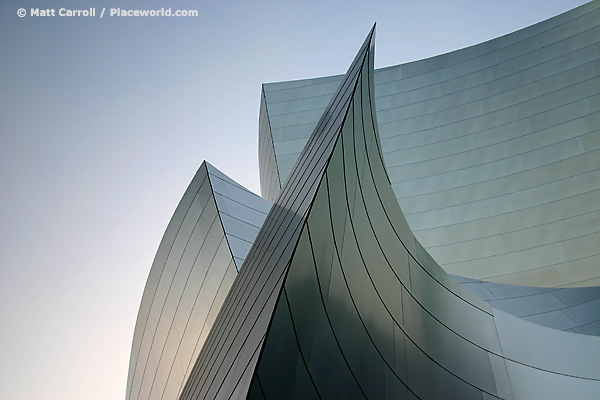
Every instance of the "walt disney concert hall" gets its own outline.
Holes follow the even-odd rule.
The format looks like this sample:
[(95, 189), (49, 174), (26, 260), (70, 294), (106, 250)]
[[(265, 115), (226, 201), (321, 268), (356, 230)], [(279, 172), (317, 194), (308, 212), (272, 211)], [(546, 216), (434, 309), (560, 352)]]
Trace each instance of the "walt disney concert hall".
[(600, 0), (596, 0), (550, 19), (481, 44), (415, 62), (374, 70), (375, 26), (369, 34), (344, 75), (262, 85), (259, 122), (260, 197), (204, 161), (178, 205), (161, 241), (144, 290), (133, 339), (125, 400), (258, 399), (262, 400), (397, 399), (599, 399), (600, 391)]

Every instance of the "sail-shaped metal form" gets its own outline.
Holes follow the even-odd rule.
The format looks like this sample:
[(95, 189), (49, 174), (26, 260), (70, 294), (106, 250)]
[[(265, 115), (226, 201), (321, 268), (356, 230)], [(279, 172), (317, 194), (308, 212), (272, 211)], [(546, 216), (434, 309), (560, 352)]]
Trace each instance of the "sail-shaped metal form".
[(126, 400), (145, 400), (154, 399), (175, 400), (181, 391), (216, 316), (259, 229), (271, 206), (268, 202), (245, 189), (205, 161), (200, 167), (181, 200), (167, 228), (159, 247), (149, 275), (142, 299), (134, 334), (127, 385)]
[(255, 373), (256, 365), (284, 281), (316, 192), (320, 185), (329, 159), (335, 146), (354, 96), (356, 87), (368, 69), (374, 30), (372, 30), (348, 71), (347, 78), (340, 86), (300, 157), (289, 181), (274, 204), (258, 235), (210, 333), (180, 399), (245, 398)]

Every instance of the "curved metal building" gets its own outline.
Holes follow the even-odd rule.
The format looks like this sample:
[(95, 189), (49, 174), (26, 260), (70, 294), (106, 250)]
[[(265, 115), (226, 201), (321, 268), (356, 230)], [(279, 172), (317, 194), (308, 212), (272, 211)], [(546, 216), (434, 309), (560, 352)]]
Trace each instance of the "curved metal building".
[(134, 333), (127, 385), (126, 400), (177, 399), (226, 296), (270, 208), (271, 204), (239, 185), (205, 161), (200, 167), (181, 200), (167, 228), (160, 244), (145, 287)]
[[(448, 273), (475, 279), (523, 285), (551, 287), (600, 285), (600, 43), (600, 2), (595, 1), (529, 27), (484, 43), (427, 59), (375, 70), (375, 101), (385, 163), (397, 199), (416, 237)], [(261, 189), (265, 198), (274, 201), (312, 130), (343, 76), (264, 84), (260, 120)]]
[[(531, 27), (480, 45), (422, 61), (374, 71), (374, 27), (344, 76), (264, 85), (261, 101), (259, 149), (263, 196), (274, 204), (255, 196), (205, 162), (186, 191), (166, 231), (149, 276), (135, 330), (126, 399), (194, 400), (199, 399), (534, 399), (597, 398), (600, 387), (600, 288), (592, 286), (598, 279), (598, 199), (600, 104), (598, 91), (600, 0)], [(445, 253), (460, 260), (440, 266), (436, 259)], [(484, 274), (491, 257), (494, 261), (493, 276)], [(558, 281), (546, 277), (551, 269), (560, 272)], [(573, 184), (576, 192), (550, 189)], [(562, 257), (548, 249), (560, 246)], [(529, 287), (499, 282), (528, 283)], [(512, 209), (502, 208), (508, 198)], [(418, 229), (428, 223), (441, 225)]]

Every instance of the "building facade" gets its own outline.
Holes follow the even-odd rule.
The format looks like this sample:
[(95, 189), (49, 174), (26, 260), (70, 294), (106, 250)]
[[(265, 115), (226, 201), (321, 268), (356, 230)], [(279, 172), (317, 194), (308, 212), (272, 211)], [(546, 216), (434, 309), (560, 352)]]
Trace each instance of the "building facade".
[[(599, 44), (600, 4), (594, 1), (538, 24), (480, 44), (431, 58), (375, 70), (375, 102), (385, 163), (397, 199), (415, 235), (447, 272), (460, 276), (502, 283), (551, 287), (600, 286), (600, 143), (600, 49)], [(329, 77), (264, 85), (260, 120), (261, 188), (265, 199), (274, 200), (342, 77)]]
[(600, 390), (600, 307), (598, 248), (600, 120), (599, 116), (600, 1), (596, 1), (549, 20), (498, 39), (442, 56), (374, 71), (374, 27), (344, 76), (264, 85), (261, 99), (259, 145), (262, 200), (204, 162), (186, 191), (161, 241), (143, 296), (134, 335), (126, 399), (535, 399), (596, 398)]

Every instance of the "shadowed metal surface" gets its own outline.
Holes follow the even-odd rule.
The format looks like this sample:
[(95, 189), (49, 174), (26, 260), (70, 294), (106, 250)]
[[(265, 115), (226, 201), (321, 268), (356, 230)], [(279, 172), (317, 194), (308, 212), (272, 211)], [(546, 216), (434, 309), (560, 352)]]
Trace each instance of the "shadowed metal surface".
[(273, 206), (251, 249), (243, 266), (226, 299), (182, 393), (181, 399), (245, 398), (253, 375), (275, 304), (279, 296), (286, 272), (297, 245), (300, 232), (305, 223), (316, 190), (321, 180), (330, 154), (335, 144), (363, 67), (364, 62), (368, 57), (374, 29), (365, 42), (348, 71), (347, 78), (341, 85), (320, 120), (314, 134), (302, 153), (289, 181)]
[[(450, 273), (475, 279), (542, 287), (600, 285), (600, 128), (600, 1), (596, 0), (538, 24), (481, 44), (431, 58), (375, 70), (375, 102), (387, 172), (396, 196), (409, 224), (417, 237), (440, 264)], [(322, 112), (343, 76), (329, 77), (263, 85), (260, 122), (261, 157), (270, 167), (260, 174), (263, 196), (273, 202)]]

